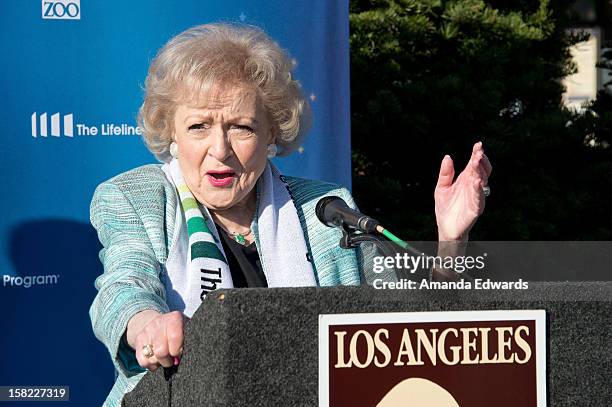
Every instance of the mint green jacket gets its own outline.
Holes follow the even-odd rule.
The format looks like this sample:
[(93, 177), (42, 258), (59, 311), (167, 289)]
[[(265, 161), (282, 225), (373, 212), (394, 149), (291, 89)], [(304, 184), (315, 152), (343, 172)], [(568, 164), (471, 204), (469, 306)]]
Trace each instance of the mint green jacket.
[[(97, 338), (107, 347), (117, 371), (117, 380), (103, 406), (120, 406), (124, 394), (130, 391), (147, 372), (138, 365), (134, 351), (127, 344), (124, 335), (128, 322), (134, 314), (149, 309), (163, 313), (170, 312), (165, 300), (166, 295), (160, 274), (176, 237), (176, 211), (180, 210), (178, 197), (175, 188), (167, 179), (160, 165), (146, 165), (121, 174), (99, 185), (95, 192), (91, 205), (90, 219), (103, 246), (99, 256), (105, 271), (94, 281), (98, 292), (89, 310), (93, 330)], [(363, 254), (368, 250), (342, 249), (338, 245), (342, 234), (340, 230), (323, 225), (316, 217), (315, 206), (321, 197), (329, 195), (339, 196), (351, 206), (355, 204), (348, 190), (336, 184), (290, 177), (285, 177), (299, 217), (317, 281), (318, 286), (357, 285), (364, 281), (363, 266), (372, 256)], [(257, 244), (259, 239), (256, 223), (252, 226)]]

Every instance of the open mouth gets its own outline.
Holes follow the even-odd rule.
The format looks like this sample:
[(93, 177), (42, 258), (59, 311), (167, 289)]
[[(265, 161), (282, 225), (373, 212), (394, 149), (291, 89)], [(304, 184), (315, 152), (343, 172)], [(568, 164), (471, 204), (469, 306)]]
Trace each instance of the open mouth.
[(207, 174), (218, 180), (227, 179), (225, 178), (233, 177), (234, 175), (234, 173), (211, 173)]
[(223, 171), (211, 171), (207, 172), (207, 177), (210, 183), (214, 186), (221, 187), (229, 185), (233, 182), (236, 174), (233, 171), (225, 170)]

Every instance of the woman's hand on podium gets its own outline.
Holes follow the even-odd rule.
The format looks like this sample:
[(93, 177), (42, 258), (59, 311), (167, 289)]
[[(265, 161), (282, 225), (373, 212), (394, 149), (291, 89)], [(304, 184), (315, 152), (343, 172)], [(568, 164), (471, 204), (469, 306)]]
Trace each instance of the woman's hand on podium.
[[(176, 311), (163, 314), (153, 310), (145, 310), (134, 315), (128, 323), (127, 332), (127, 340), (129, 345), (135, 350), (137, 359), (141, 366), (153, 372), (160, 366), (169, 367), (174, 365), (175, 358), (180, 358), (183, 352), (184, 332), (184, 321), (186, 317), (180, 312)], [(148, 350), (153, 351), (150, 357), (146, 356)]]

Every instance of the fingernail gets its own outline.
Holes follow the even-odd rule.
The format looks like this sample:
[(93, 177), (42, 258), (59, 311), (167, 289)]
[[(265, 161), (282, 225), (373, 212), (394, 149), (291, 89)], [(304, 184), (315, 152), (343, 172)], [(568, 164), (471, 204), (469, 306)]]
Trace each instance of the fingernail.
[(180, 359), (179, 357), (175, 357), (174, 356), (173, 361), (174, 366), (176, 366), (180, 363)]

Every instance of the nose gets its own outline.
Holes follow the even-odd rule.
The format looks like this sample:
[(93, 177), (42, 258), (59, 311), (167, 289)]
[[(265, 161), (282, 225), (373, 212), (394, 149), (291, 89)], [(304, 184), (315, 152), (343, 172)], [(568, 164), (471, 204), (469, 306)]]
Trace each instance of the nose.
[(228, 159), (231, 155), (233, 151), (227, 133), (224, 129), (219, 126), (214, 126), (212, 133), (210, 136), (211, 144), (208, 150), (208, 154), (217, 160), (222, 162)]

